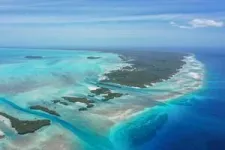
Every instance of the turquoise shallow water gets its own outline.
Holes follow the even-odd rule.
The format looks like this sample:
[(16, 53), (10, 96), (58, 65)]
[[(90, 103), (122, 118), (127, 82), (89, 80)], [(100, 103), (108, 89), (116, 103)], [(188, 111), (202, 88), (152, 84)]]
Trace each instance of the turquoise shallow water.
[[(0, 74), (0, 98), (1, 105), (0, 110), (20, 119), (26, 120), (39, 118), (43, 118), (51, 120), (52, 124), (58, 127), (68, 131), (76, 138), (70, 140), (74, 143), (81, 143), (83, 149), (116, 149), (120, 150), (133, 149), (149, 149), (148, 141), (152, 141), (157, 138), (158, 133), (165, 129), (165, 126), (171, 122), (171, 112), (175, 112), (175, 116), (180, 113), (176, 113), (175, 110), (179, 110), (183, 106), (189, 106), (189, 102), (182, 100), (187, 98), (182, 97), (178, 100), (164, 103), (166, 99), (171, 99), (197, 89), (201, 86), (201, 78), (204, 72), (203, 65), (192, 56), (185, 58), (186, 65), (175, 75), (170, 79), (161, 83), (156, 83), (153, 87), (149, 87), (145, 89), (116, 85), (111, 83), (107, 84), (99, 83), (99, 79), (104, 78), (104, 73), (129, 65), (121, 60), (117, 54), (91, 51), (76, 51), (54, 50), (15, 49), (14, 49), (1, 49)], [(81, 104), (71, 104), (67, 106), (53, 104), (51, 100), (57, 99), (63, 96), (77, 96), (86, 97), (90, 94), (90, 90), (98, 86), (105, 87), (117, 92), (126, 94), (120, 98), (107, 102), (102, 102), (100, 97), (91, 97), (96, 100), (95, 107), (86, 112), (81, 112), (77, 111)], [(28, 106), (41, 104), (60, 113), (62, 117), (57, 117), (43, 112), (30, 110)], [(44, 134), (44, 137), (38, 137), (40, 140), (24, 142), (29, 145), (41, 145), (43, 141), (54, 138), (52, 134)], [(51, 130), (51, 126), (47, 128), (36, 132), (38, 133), (47, 133)], [(42, 59), (28, 59), (24, 56), (42, 56)], [(11, 144), (6, 138), (3, 140), (16, 147), (21, 141)], [(100, 57), (100, 59), (87, 59), (88, 56)], [(171, 109), (175, 106), (179, 106), (178, 109)], [(62, 131), (57, 129), (55, 133)], [(76, 145), (70, 149), (76, 149)], [(137, 115), (138, 111), (142, 113)]]
[[(74, 122), (70, 122), (63, 118), (62, 119), (45, 113), (28, 109), (29, 105), (48, 103), (51, 105), (49, 101), (62, 96), (68, 95), (87, 96), (89, 91), (88, 87), (93, 85), (85, 81), (97, 82), (98, 78), (110, 67), (114, 68), (121, 64), (121, 61), (117, 55), (108, 53), (81, 51), (63, 51), (58, 50), (54, 51), (50, 50), (23, 50), (3, 49), (1, 51), (1, 55), (0, 78), (1, 76), (0, 90), (2, 110), (15, 117), (19, 117), (21, 119), (27, 119), (39, 117), (51, 120), (52, 122), (60, 125), (71, 132), (85, 144), (89, 145), (92, 143), (92, 148), (104, 149), (102, 148), (107, 146), (109, 150), (112, 147), (108, 139), (104, 137), (96, 135), (90, 132), (82, 130), (74, 126)], [(42, 56), (44, 59), (26, 59), (25, 56)], [(102, 58), (99, 60), (87, 60), (88, 56), (97, 56)], [(8, 108), (14, 109), (22, 113), (18, 115), (14, 111), (10, 112)], [(23, 114), (29, 114), (34, 117), (29, 117)], [(63, 107), (58, 109), (64, 111)], [(105, 143), (103, 144), (94, 144), (96, 143)], [(70, 120), (70, 117), (66, 117)], [(77, 122), (79, 123), (79, 118)]]

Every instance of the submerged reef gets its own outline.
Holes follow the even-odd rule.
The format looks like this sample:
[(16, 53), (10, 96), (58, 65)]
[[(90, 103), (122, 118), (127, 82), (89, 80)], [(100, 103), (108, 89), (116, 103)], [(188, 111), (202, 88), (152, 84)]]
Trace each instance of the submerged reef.
[[(45, 60), (40, 57), (29, 57), (21, 62), (21, 58), (24, 58), (24, 52), (16, 51), (5, 51), (14, 57), (20, 58), (13, 63), (5, 64), (0, 65), (0, 90), (3, 100), (0, 99), (0, 115), (3, 123), (0, 123), (0, 131), (2, 131), (6, 138), (2, 139), (3, 143), (0, 142), (0, 147), (6, 145), (15, 147), (29, 143), (32, 147), (25, 147), (28, 149), (40, 149), (43, 143), (49, 142), (51, 146), (64, 143), (68, 146), (66, 149), (88, 150), (92, 149), (102, 150), (104, 149), (111, 150), (118, 145), (119, 149), (123, 149), (124, 143), (132, 146), (141, 144), (146, 139), (154, 137), (163, 126), (167, 123), (169, 117), (168, 108), (163, 113), (164, 108), (170, 107), (168, 100), (182, 96), (201, 87), (204, 73), (203, 65), (193, 55), (187, 56), (187, 54), (161, 52), (139, 51), (109, 51), (105, 52), (62, 50), (64, 51), (56, 50), (46, 51), (26, 51), (26, 56), (44, 56)], [(11, 122), (11, 126), (20, 134), (27, 134), (27, 135), (23, 137), (14, 133), (10, 134), (5, 122)], [(56, 140), (54, 135), (65, 135), (69, 140), (61, 138)], [(45, 148), (49, 150), (64, 149), (60, 147), (54, 148)], [(43, 127), (49, 125), (49, 127), (43, 130), (37, 130)], [(143, 114), (148, 109), (153, 109), (153, 111)], [(33, 139), (28, 141), (19, 139), (21, 138)], [(159, 108), (156, 115), (154, 108)], [(8, 59), (11, 63), (12, 57), (3, 59)], [(27, 133), (36, 132), (33, 134), (28, 134)], [(30, 59), (36, 59), (32, 62)], [(42, 118), (37, 120), (33, 118)]]
[(31, 56), (25, 56), (25, 58), (30, 59), (41, 59), (45, 57), (41, 56), (35, 56), (29, 55)]
[(13, 129), (14, 127), (17, 132), (17, 133), (23, 135), (23, 134), (32, 133), (41, 128), (45, 126), (47, 126), (51, 124), (49, 120), (45, 119), (41, 120), (32, 120), (34, 121), (26, 120), (20, 120), (5, 113), (1, 112), (0, 111), (0, 115), (5, 117), (9, 119), (11, 123)]
[(110, 72), (105, 74), (106, 78), (100, 81), (105, 82), (110, 82), (119, 84), (129, 86), (144, 88), (148, 85), (152, 85), (152, 83), (160, 82), (164, 80), (168, 79), (174, 74), (184, 65), (184, 61), (182, 61), (184, 57), (187, 54), (179, 53), (165, 52), (163, 53), (157, 52), (141, 51), (143, 52), (135, 51), (131, 51), (127, 52), (121, 51), (117, 51), (119, 52), (115, 52), (120, 54), (120, 58), (125, 62), (126, 62), (132, 65), (130, 66), (126, 66), (120, 69), (116, 70)]
[[(151, 117), (146, 120), (147, 121), (142, 123), (144, 124), (139, 128), (138, 127), (134, 129), (128, 133), (130, 135), (128, 135), (130, 139), (132, 146), (130, 147), (132, 147), (143, 144), (143, 143), (147, 141), (144, 140), (148, 140), (154, 138), (154, 137), (159, 129), (160, 130), (163, 126), (168, 120), (168, 115), (166, 114), (160, 114), (156, 116), (151, 118)], [(150, 120), (152, 121), (149, 123), (146, 122)]]
[(51, 110), (43, 106), (39, 105), (34, 105), (36, 106), (30, 106), (30, 109), (36, 110), (40, 110), (48, 113), (56, 116), (60, 116), (60, 114), (53, 110)]
[(79, 108), (79, 111), (84, 111), (89, 110), (85, 107), (81, 107), (83, 108)]
[(87, 57), (87, 59), (100, 59), (101, 57), (94, 56), (91, 56)]

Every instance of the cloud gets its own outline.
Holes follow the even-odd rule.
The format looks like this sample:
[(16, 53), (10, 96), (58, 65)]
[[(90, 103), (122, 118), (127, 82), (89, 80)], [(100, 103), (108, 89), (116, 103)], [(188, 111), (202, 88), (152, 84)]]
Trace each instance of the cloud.
[(191, 29), (194, 28), (190, 26), (180, 25), (175, 22), (171, 21), (170, 24), (173, 26), (178, 27), (184, 29)]
[(220, 21), (218, 21), (207, 19), (194, 19), (190, 21), (186, 24), (188, 25), (181, 25), (175, 22), (171, 21), (170, 24), (173, 26), (185, 29), (192, 29), (197, 28), (212, 27), (222, 27), (224, 26), (224, 22)]
[(189, 22), (189, 23), (192, 27), (196, 28), (201, 27), (221, 27), (225, 24), (221, 21), (217, 21), (205, 19), (195, 19)]
[(34, 16), (36, 15), (30, 16), (28, 15), (24, 16), (20, 15), (4, 16), (0, 15), (0, 24), (65, 24), (72, 23), (70, 24), (77, 23), (94, 23), (113, 22), (128, 22), (137, 21), (135, 22), (142, 21), (150, 21), (167, 20), (175, 19), (180, 16), (182, 16), (179, 14), (159, 14), (155, 15), (138, 15), (118, 16), (98, 17), (92, 17), (88, 16), (84, 17), (78, 16), (73, 16), (69, 15), (65, 16), (52, 16), (42, 15)]

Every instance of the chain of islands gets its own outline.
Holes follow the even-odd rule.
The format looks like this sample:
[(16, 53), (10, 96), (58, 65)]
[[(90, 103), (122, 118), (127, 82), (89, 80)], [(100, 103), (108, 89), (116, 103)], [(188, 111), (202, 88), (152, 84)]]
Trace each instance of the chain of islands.
[[(154, 136), (159, 129), (167, 122), (168, 116), (164, 109), (169, 103), (179, 101), (179, 97), (194, 92), (202, 87), (204, 79), (204, 66), (201, 62), (197, 60), (193, 54), (176, 52), (144, 51), (118, 51), (59, 50), (11, 49), (5, 49), (1, 52), (0, 69), (0, 148), (6, 150), (15, 150), (19, 149), (28, 150), (32, 149), (37, 150), (98, 150), (129, 149), (133, 143), (144, 142), (137, 136), (131, 136), (141, 128), (140, 123), (143, 126), (150, 123), (151, 127), (144, 133), (140, 132), (143, 141), (143, 135)], [(127, 139), (130, 143), (125, 143), (120, 139)], [(184, 105), (188, 105), (187, 101)]]

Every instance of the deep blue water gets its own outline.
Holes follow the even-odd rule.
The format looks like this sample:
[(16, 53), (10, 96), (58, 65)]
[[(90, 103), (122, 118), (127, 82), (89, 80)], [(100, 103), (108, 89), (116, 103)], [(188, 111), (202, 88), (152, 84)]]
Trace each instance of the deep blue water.
[[(99, 137), (90, 133), (82, 131), (65, 121), (54, 116), (39, 112), (28, 110), (17, 105), (6, 99), (0, 98), (0, 102), (3, 102), (18, 110), (41, 117), (49, 119), (53, 122), (59, 123), (62, 126), (76, 135), (87, 144), (92, 145), (94, 149), (110, 149), (114, 146), (119, 150), (225, 150), (225, 69), (225, 54), (219, 53), (212, 53), (197, 52), (196, 55), (197, 59), (201, 61), (205, 66), (206, 73), (204, 87), (196, 92), (186, 95), (178, 99), (168, 102), (164, 105), (160, 105), (153, 109), (145, 112), (136, 118), (116, 128), (115, 137), (111, 136), (117, 140), (112, 143), (106, 138)], [(132, 90), (136, 93), (140, 93), (140, 90)], [(124, 90), (130, 91), (130, 88), (124, 88)]]
[[(142, 150), (225, 150), (225, 54), (221, 53), (213, 53), (199, 52), (195, 53), (198, 60), (200, 60), (205, 66), (206, 73), (205, 78), (205, 83), (204, 88), (194, 93), (185, 96), (177, 100), (170, 102), (166, 106), (162, 106), (168, 115), (168, 121), (161, 128), (157, 130), (154, 137), (150, 136), (147, 138), (143, 139), (142, 144), (134, 145), (135, 149)], [(143, 127), (145, 128), (139, 128), (144, 131), (148, 128), (147, 127)]]

